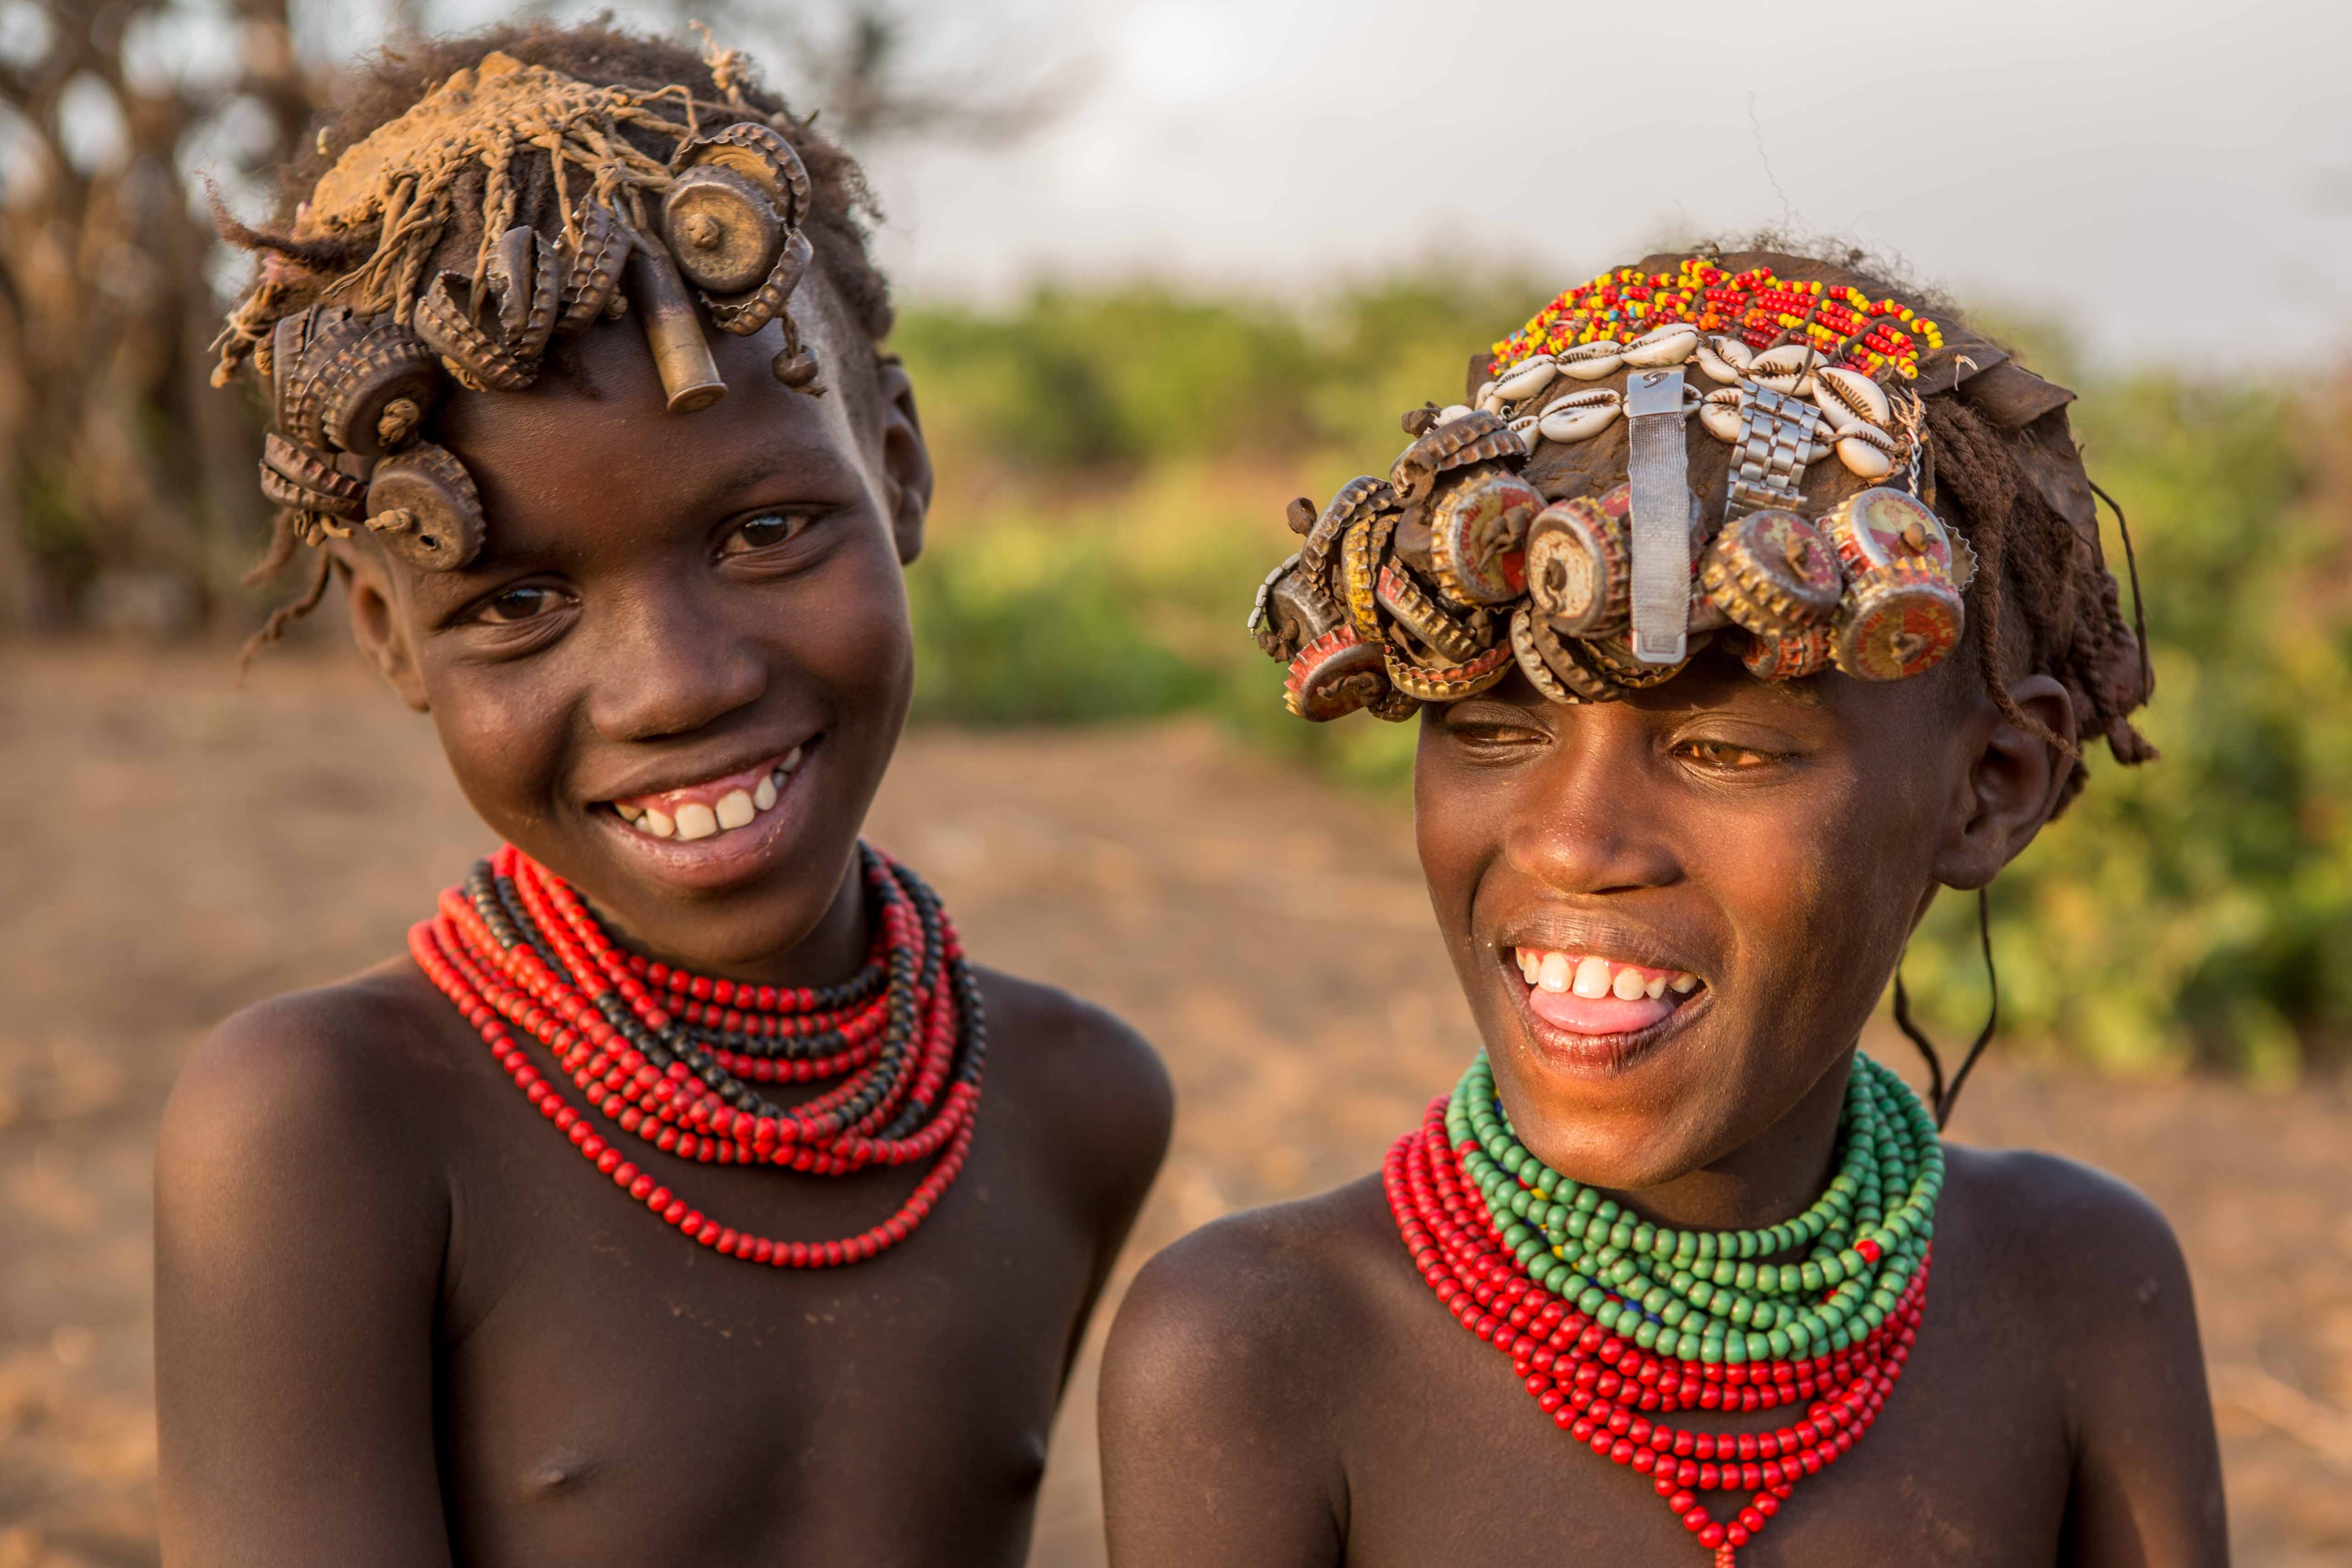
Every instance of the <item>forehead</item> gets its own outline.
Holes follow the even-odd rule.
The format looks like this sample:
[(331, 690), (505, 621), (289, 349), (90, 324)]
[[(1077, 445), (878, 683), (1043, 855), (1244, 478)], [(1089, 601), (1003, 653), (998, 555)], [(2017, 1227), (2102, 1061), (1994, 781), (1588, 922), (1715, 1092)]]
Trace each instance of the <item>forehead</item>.
[(718, 402), (690, 413), (670, 413), (646, 337), (633, 316), (602, 321), (559, 343), (530, 388), (515, 393), (449, 391), (436, 415), (437, 439), (461, 458), (483, 497), (491, 559), (522, 536), (620, 510), (643, 517), (652, 511), (701, 507), (742, 485), (765, 477), (827, 492), (856, 485), (867, 471), (875, 436), (854, 391), (865, 390), (871, 406), (871, 346), (834, 311), (818, 307), (795, 311), (804, 337), (818, 351), (828, 395), (814, 398), (779, 383), (770, 367), (782, 342), (776, 324), (743, 338), (713, 330), (704, 333), (728, 391)]

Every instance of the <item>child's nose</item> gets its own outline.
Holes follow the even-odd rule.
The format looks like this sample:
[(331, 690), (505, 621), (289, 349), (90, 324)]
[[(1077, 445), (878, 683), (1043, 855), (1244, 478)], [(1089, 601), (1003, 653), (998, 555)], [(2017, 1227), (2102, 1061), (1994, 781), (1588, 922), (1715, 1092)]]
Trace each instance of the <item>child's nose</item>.
[(1681, 862), (1655, 808), (1657, 788), (1648, 753), (1653, 742), (1639, 715), (1626, 704), (1610, 704), (1579, 709), (1558, 747), (1528, 775), (1504, 849), (1513, 868), (1561, 894), (1592, 895), (1664, 886), (1682, 879)]
[(721, 617), (703, 612), (684, 595), (652, 592), (609, 611), (608, 634), (598, 642), (589, 716), (598, 733), (608, 739), (639, 741), (692, 733), (757, 700), (765, 692), (769, 669), (754, 640), (738, 634)]

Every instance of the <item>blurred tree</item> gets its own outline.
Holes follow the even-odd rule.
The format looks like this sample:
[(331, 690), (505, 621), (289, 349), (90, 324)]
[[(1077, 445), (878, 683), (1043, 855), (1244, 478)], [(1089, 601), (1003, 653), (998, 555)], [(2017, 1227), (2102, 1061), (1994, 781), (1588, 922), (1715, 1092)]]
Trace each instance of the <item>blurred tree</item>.
[[(231, 276), (204, 206), (203, 175), (215, 175), (255, 205), (275, 193), (254, 189), (296, 146), (331, 81), (330, 68), (301, 57), (295, 26), (352, 34), (356, 16), (324, 0), (0, 0), (0, 630), (125, 621), (163, 630), (201, 620), (257, 537), (264, 507), (250, 479), (259, 443), (251, 408), (207, 392), (210, 341)], [(995, 16), (975, 19), (966, 8), (879, 0), (821, 0), (784, 13), (752, 0), (650, 0), (638, 20), (676, 29), (698, 16), (777, 71), (781, 84), (853, 146), (895, 138), (999, 143), (1032, 131), (1072, 99), (1081, 74), (1066, 58)], [(379, 0), (374, 21), (392, 37), (473, 19), (433, 0)], [(597, 7), (539, 2), (515, 9), (559, 22)]]
[(243, 175), (276, 163), (302, 131), (315, 84), (296, 62), (284, 0), (0, 0), (0, 616), (33, 626), (58, 624), (88, 612), (168, 627), (200, 615), (225, 551), (243, 548), (261, 507), (249, 478), (256, 443), (234, 408), (205, 392), (215, 302), (207, 278), (214, 237), (191, 199), (188, 171), (197, 159), (223, 157)]

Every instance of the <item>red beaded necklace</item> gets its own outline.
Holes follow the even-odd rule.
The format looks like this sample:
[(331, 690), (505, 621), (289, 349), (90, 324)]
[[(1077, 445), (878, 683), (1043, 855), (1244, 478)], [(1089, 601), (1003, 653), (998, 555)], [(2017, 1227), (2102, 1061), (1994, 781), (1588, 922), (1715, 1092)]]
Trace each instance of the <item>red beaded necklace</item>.
[[(613, 1183), (700, 1245), (760, 1263), (803, 1269), (868, 1260), (912, 1234), (957, 1176), (971, 1145), (985, 1052), (981, 998), (952, 927), (933, 893), (909, 870), (861, 844), (862, 873), (879, 915), (861, 973), (840, 987), (784, 988), (701, 977), (618, 950), (572, 887), (510, 845), (476, 865), (463, 886), (444, 890), (435, 917), (411, 927), (410, 948), (420, 967), (476, 1029), (520, 1091)], [(888, 1219), (848, 1239), (821, 1242), (775, 1240), (719, 1225), (624, 1156), (525, 1052), (509, 1026), (539, 1040), (597, 1112), (663, 1153), (705, 1163), (769, 1165), (827, 1176), (940, 1156), (916, 1190)], [(809, 1082), (845, 1074), (840, 1083), (790, 1109), (770, 1104), (751, 1084)]]
[[(1479, 1145), (1448, 1137), (1448, 1097), (1439, 1097), (1418, 1129), (1399, 1140), (1384, 1162), (1384, 1184), (1394, 1219), (1426, 1282), (1464, 1327), (1510, 1357), (1528, 1391), (1560, 1428), (1613, 1462), (1651, 1477), (1656, 1492), (1722, 1568), (1735, 1568), (1735, 1552), (1761, 1531), (1800, 1480), (1814, 1475), (1845, 1453), (1870, 1426), (1895, 1387), (1916, 1337), (1928, 1269), (1926, 1256), (1879, 1327), (1845, 1349), (1801, 1360), (1782, 1358), (1737, 1364), (1682, 1360), (1641, 1349), (1532, 1279), (1464, 1169)], [(1763, 1410), (1805, 1401), (1806, 1417), (1763, 1433), (1713, 1434), (1679, 1427), (1651, 1416), (1684, 1409)], [(1729, 1521), (1717, 1521), (1698, 1500), (1699, 1491), (1740, 1490), (1753, 1494)], [(1866, 1242), (1864, 1258), (1875, 1261), (1876, 1244)]]

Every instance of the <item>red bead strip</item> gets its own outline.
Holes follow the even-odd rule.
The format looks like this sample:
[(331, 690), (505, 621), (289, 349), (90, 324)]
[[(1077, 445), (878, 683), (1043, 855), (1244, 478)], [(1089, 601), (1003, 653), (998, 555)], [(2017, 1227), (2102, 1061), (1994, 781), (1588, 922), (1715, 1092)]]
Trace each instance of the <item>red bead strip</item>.
[[(1802, 1360), (1727, 1364), (1659, 1357), (1612, 1333), (1530, 1278), (1504, 1242), (1483, 1199), (1463, 1174), (1460, 1150), (1447, 1145), (1444, 1096), (1433, 1101), (1422, 1127), (1400, 1139), (1384, 1162), (1384, 1182), (1394, 1219), (1426, 1282), (1463, 1326), (1508, 1356), (1529, 1393), (1561, 1429), (1613, 1462), (1651, 1477), (1656, 1492), (1723, 1568), (1776, 1515), (1798, 1481), (1817, 1474), (1851, 1448), (1884, 1408), (1916, 1341), (1931, 1257), (1924, 1261), (1882, 1327), (1847, 1350)], [(1695, 1407), (1753, 1411), (1803, 1401), (1805, 1418), (1763, 1433), (1704, 1433), (1650, 1419), (1650, 1415)], [(1743, 1490), (1753, 1495), (1732, 1519), (1717, 1521), (1697, 1500), (1698, 1491)]]
[[(860, 852), (877, 914), (875, 940), (860, 976), (842, 988), (780, 989), (690, 975), (618, 950), (572, 888), (511, 846), (504, 846), (460, 887), (444, 890), (436, 916), (411, 928), (410, 950), (428, 977), (452, 1000), (528, 1098), (613, 1183), (698, 1244), (755, 1262), (802, 1269), (868, 1260), (912, 1234), (959, 1175), (971, 1146), (985, 1042), (978, 992), (953, 930), (934, 894), (909, 871), (868, 848)], [(517, 1031), (540, 1042), (595, 1112), (663, 1153), (703, 1163), (770, 1165), (824, 1176), (940, 1158), (891, 1218), (845, 1239), (817, 1242), (774, 1240), (719, 1224), (633, 1163), (562, 1092), (519, 1043)], [(845, 1072), (841, 1082), (789, 1109), (769, 1104), (751, 1082), (807, 1082)], [(815, 1056), (770, 1058), (740, 1048), (763, 1040), (824, 1041), (834, 1048)]]

